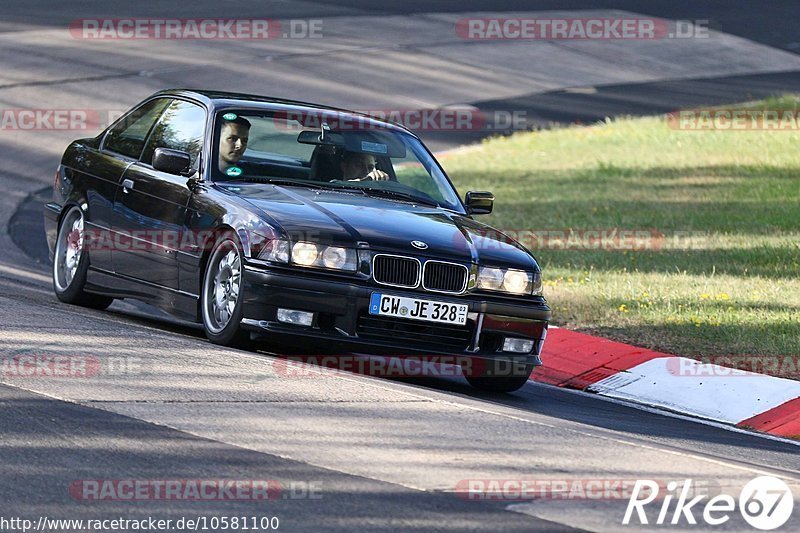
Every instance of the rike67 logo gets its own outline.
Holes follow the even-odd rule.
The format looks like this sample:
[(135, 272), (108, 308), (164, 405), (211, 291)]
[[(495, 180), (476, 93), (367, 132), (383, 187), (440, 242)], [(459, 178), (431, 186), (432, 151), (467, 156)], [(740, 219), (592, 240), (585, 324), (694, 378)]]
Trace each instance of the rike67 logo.
[[(692, 491), (692, 480), (687, 478), (680, 487), (676, 481), (669, 482), (666, 487), (666, 494), (659, 494), (659, 484), (650, 480), (637, 480), (627, 506), (622, 522), (625, 526), (637, 522), (643, 525), (650, 524), (645, 508), (649, 504), (660, 498), (661, 502), (657, 517), (653, 523), (657, 525), (698, 524), (696, 513), (701, 515), (702, 521), (708, 526), (719, 526), (729, 521), (737, 506), (737, 502), (734, 497), (726, 494), (719, 494), (702, 503), (709, 495), (703, 494), (690, 498)], [(794, 504), (792, 492), (786, 483), (779, 479), (769, 476), (762, 476), (749, 481), (740, 492), (738, 499), (738, 511), (746, 522), (755, 529), (766, 531), (777, 529), (785, 524), (791, 516)], [(674, 500), (674, 507), (670, 509)]]

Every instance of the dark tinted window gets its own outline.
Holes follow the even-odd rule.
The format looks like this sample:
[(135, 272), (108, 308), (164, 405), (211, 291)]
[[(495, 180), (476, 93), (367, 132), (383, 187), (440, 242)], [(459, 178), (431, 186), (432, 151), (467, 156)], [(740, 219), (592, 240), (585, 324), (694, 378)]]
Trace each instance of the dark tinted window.
[(133, 158), (138, 159), (144, 147), (148, 135), (154, 124), (171, 100), (164, 98), (159, 98), (144, 104), (122, 120), (111, 129), (105, 139), (104, 148), (111, 151)]
[(166, 110), (153, 130), (141, 159), (143, 163), (151, 164), (153, 155), (156, 148), (167, 148), (187, 152), (191, 157), (193, 168), (201, 149), (205, 128), (206, 113), (203, 108), (195, 104), (175, 99)]

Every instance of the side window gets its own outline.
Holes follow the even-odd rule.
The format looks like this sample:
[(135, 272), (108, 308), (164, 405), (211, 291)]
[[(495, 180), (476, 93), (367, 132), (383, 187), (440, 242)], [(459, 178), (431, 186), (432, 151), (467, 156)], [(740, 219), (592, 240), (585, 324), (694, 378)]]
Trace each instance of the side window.
[(154, 124), (171, 100), (164, 98), (159, 98), (144, 104), (113, 127), (105, 137), (104, 148), (137, 160), (141, 154), (148, 135)]
[(202, 148), (206, 119), (206, 112), (202, 107), (185, 101), (175, 100), (166, 110), (153, 130), (140, 161), (150, 165), (156, 148), (166, 148), (183, 151), (189, 154), (194, 168), (199, 154)]

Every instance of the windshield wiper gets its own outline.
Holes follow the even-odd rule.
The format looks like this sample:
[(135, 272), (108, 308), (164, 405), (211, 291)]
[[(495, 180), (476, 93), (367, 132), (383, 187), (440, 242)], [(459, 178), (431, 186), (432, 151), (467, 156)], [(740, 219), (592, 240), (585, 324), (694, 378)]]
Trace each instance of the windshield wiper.
[(342, 187), (319, 181), (299, 180), (283, 178), (276, 178), (261, 176), (250, 176), (248, 177), (240, 177), (219, 181), (219, 183), (244, 182), (255, 182), (266, 183), (276, 185), (283, 185), (298, 186), (312, 188), (337, 189), (341, 189)]
[(440, 204), (430, 197), (423, 197), (408, 193), (387, 189), (364, 187), (358, 187), (358, 189), (362, 190), (365, 194), (373, 196), (380, 196), (388, 198), (393, 198), (407, 201), (415, 203), (419, 203), (429, 205), (435, 207), (441, 207)]
[(428, 197), (424, 197), (412, 194), (388, 189), (365, 187), (348, 186), (322, 181), (299, 180), (284, 178), (277, 178), (262, 176), (243, 176), (220, 181), (219, 183), (248, 182), (257, 182), (278, 185), (300, 186), (302, 187), (344, 191), (357, 191), (365, 195), (376, 196), (401, 200), (428, 205), (435, 207), (441, 207), (441, 205), (432, 198)]

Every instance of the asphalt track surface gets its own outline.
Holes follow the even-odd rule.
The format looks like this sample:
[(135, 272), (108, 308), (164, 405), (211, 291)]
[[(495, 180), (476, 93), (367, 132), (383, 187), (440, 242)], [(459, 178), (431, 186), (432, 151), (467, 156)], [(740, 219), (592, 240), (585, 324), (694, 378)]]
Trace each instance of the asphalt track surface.
[[(461, 377), (393, 381), (354, 374), (309, 373), (302, 376), (285, 375), (275, 354), (224, 349), (208, 344), (196, 327), (170, 319), (148, 307), (122, 302), (103, 313), (62, 305), (52, 295), (38, 227), (35, 194), (46, 187), (61, 151), (76, 132), (0, 132), (0, 224), (14, 231), (18, 247), (7, 233), (0, 235), (0, 354), (6, 358), (21, 354), (65, 355), (90, 358), (105, 369), (119, 360), (136, 363), (123, 372), (103, 372), (89, 378), (0, 376), (0, 518), (160, 518), (240, 516), (278, 516), (283, 530), (414, 530), (551, 531), (573, 529), (619, 531), (626, 502), (613, 499), (544, 499), (533, 501), (468, 501), (454, 492), (462, 481), (480, 479), (693, 481), (736, 497), (745, 482), (763, 473), (779, 476), (800, 496), (800, 449), (797, 445), (530, 382), (510, 396), (474, 392)], [(196, 84), (211, 51), (198, 44), (180, 49), (183, 71), (164, 67), (169, 48), (137, 47), (122, 65), (118, 49), (84, 50), (85, 56), (67, 57), (50, 39), (75, 17), (119, 17), (121, 3), (84, 2), (79, 9), (60, 2), (29, 2), (7, 8), (0, 26), (0, 61), (6, 66), (0, 86), (2, 108), (59, 108), (96, 105), (114, 109), (127, 107), (156, 89), (189, 78)], [(602, 100), (622, 114), (668, 110), (678, 93), (703, 105), (799, 89), (795, 71), (599, 85), (592, 94), (561, 90), (530, 92), (519, 82), (507, 96), (480, 92), (454, 101), (517, 109), (525, 105), (550, 110), (555, 121), (591, 120)], [(621, 9), (673, 18), (708, 18), (729, 33), (792, 55), (800, 38), (792, 21), (799, 10), (790, 2), (773, 2), (769, 16), (751, 2), (671, 2), (669, 7), (645, 8), (633, 2), (442, 3), (434, 11)], [(263, 479), (279, 481), (285, 489), (275, 501), (80, 501), (68, 489), (78, 480), (156, 480)], [(270, 4), (270, 18), (292, 18), (424, 15), (431, 5), (420, 2), (285, 2)], [(367, 92), (349, 86), (322, 64), (298, 54), (309, 75), (303, 80), (311, 97), (349, 95), (348, 105), (356, 107)], [(231, 16), (231, 3), (199, 3), (179, 16)], [(173, 2), (141, 3), (125, 15), (175, 16)], [(264, 83), (266, 65), (241, 70), (236, 84), (252, 88)], [(240, 2), (235, 16), (265, 16), (254, 3)], [(735, 514), (720, 530), (752, 530)], [(445, 135), (431, 139), (446, 148), (462, 139)], [(441, 101), (434, 86), (422, 101)], [(798, 529), (797, 511), (785, 529)], [(320, 49), (344, 44), (311, 43)], [(228, 61), (249, 50), (236, 49)], [(406, 87), (394, 88), (401, 99)]]

